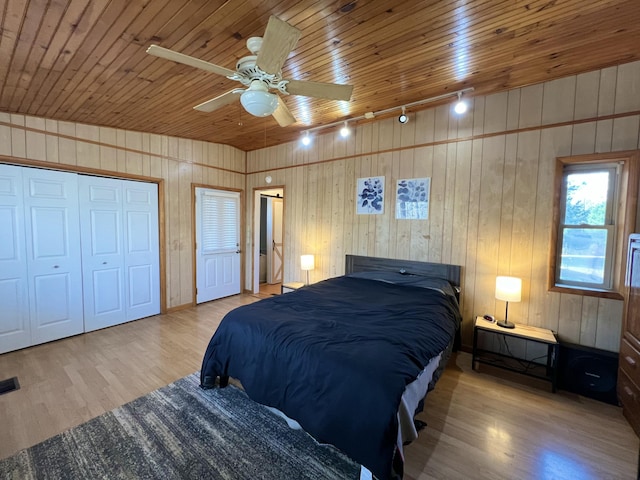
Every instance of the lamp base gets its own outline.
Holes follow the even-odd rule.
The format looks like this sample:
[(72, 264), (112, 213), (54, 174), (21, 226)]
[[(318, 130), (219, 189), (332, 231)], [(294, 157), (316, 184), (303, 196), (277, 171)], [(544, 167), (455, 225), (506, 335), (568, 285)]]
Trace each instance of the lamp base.
[(502, 321), (498, 321), (497, 324), (497, 325), (503, 328), (506, 328), (511, 329), (515, 328), (515, 324), (506, 320)]

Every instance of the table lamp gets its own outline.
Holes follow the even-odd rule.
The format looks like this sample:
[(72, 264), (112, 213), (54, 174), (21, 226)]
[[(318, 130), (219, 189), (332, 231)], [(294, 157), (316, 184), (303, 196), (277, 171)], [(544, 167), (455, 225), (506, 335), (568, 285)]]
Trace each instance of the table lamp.
[(521, 278), (505, 276), (497, 276), (496, 281), (495, 298), (506, 302), (505, 318), (504, 321), (498, 321), (497, 325), (504, 328), (515, 328), (514, 324), (508, 321), (508, 306), (509, 302), (521, 302), (521, 291), (522, 283)]
[(310, 254), (304, 254), (306, 255), (301, 255), (301, 269), (306, 272), (306, 285), (309, 285), (309, 271), (314, 269), (314, 255)]

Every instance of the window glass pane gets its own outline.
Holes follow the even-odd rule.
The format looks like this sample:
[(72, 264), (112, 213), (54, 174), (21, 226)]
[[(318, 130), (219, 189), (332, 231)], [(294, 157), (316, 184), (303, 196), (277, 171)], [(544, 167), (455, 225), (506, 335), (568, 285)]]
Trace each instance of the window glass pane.
[(609, 172), (605, 172), (574, 173), (570, 173), (566, 176), (567, 190), (565, 216), (565, 225), (605, 225), (607, 198), (609, 183)]
[(206, 195), (202, 195), (201, 220), (201, 247), (204, 253), (213, 253), (222, 250), (236, 250), (238, 245), (238, 239), (237, 224), (239, 199), (230, 197), (215, 195)]
[(604, 282), (607, 229), (597, 229), (563, 228), (563, 235), (560, 272), (560, 280), (571, 282), (582, 282), (590, 284), (600, 284)]

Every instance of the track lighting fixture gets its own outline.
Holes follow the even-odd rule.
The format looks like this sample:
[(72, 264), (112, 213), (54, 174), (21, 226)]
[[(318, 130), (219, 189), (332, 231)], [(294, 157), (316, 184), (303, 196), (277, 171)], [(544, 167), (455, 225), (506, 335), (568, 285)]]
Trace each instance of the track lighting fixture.
[(311, 141), (311, 138), (308, 131), (306, 131), (305, 133), (304, 131), (304, 135), (301, 140), (301, 141), (304, 146), (306, 146), (310, 145)]
[(402, 112), (399, 116), (398, 119), (399, 123), (404, 124), (406, 124), (409, 120), (408, 116), (406, 115), (405, 106), (402, 107)]
[(348, 137), (350, 134), (350, 130), (348, 127), (348, 123), (345, 121), (343, 126), (340, 131), (340, 135), (344, 138)]
[[(402, 106), (397, 106), (374, 112), (367, 112), (360, 116), (352, 117), (347, 121), (356, 122), (363, 119), (369, 120), (394, 112), (401, 109), (402, 113), (397, 117), (399, 122), (403, 124), (408, 123), (409, 119), (405, 109), (423, 105), (447, 99), (456, 96), (458, 100), (454, 109), (457, 114), (461, 114), (467, 111), (466, 101), (461, 98), (463, 93), (464, 94), (474, 91), (474, 87), (469, 87), (458, 91), (451, 92), (417, 101), (406, 104)], [(307, 145), (306, 135), (343, 124), (343, 126), (340, 130), (340, 134), (344, 139), (350, 135), (350, 130), (346, 121), (340, 120), (328, 124), (312, 127), (305, 131), (305, 135), (302, 139), (303, 144)]]
[(454, 108), (455, 113), (459, 114), (464, 114), (467, 110), (467, 106), (466, 102), (462, 99), (462, 92), (458, 92), (458, 100), (455, 105)]

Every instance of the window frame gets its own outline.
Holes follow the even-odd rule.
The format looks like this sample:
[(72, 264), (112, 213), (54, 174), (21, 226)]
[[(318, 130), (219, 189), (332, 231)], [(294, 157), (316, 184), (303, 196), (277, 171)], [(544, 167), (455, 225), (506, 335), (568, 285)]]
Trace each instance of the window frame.
[[(616, 224), (620, 177), (621, 164), (612, 162), (602, 163), (598, 162), (589, 164), (575, 163), (563, 165), (561, 194), (560, 199), (560, 221), (558, 227), (558, 243), (556, 247), (556, 286), (565, 286), (571, 288), (582, 288), (610, 290), (613, 288), (613, 268), (616, 240)], [(603, 282), (599, 284), (566, 280), (560, 280), (561, 270), (562, 247), (566, 230), (583, 229), (605, 230), (607, 234), (607, 242), (605, 254)], [(582, 173), (590, 173), (607, 172), (609, 176), (604, 224), (595, 225), (583, 224), (579, 225), (567, 224), (565, 216), (566, 212), (568, 181), (567, 177), (572, 174)]]
[[(638, 201), (640, 150), (584, 155), (565, 157), (557, 157), (555, 170), (553, 210), (551, 234), (548, 276), (548, 291), (616, 299), (623, 299), (624, 279), (624, 271), (627, 249), (627, 240), (629, 236), (635, 229), (638, 214), (637, 209)], [(561, 249), (561, 236), (560, 231), (564, 213), (562, 209), (566, 195), (564, 191), (565, 166), (583, 165), (587, 168), (593, 168), (606, 164), (620, 164), (617, 185), (617, 199), (613, 214), (615, 219), (614, 223), (615, 237), (611, 245), (613, 252), (611, 256), (611, 288), (592, 288), (581, 285), (572, 285), (559, 281), (559, 256)]]

